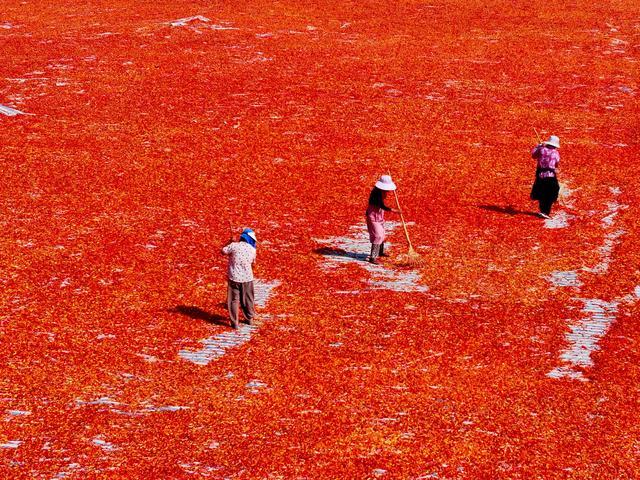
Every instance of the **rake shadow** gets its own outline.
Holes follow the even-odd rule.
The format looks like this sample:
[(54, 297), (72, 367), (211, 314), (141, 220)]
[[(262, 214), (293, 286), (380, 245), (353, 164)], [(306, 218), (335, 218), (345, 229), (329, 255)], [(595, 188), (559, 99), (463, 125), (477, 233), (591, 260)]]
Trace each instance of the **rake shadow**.
[(538, 217), (538, 214), (536, 212), (517, 210), (513, 206), (509, 205), (504, 207), (495, 205), (479, 205), (478, 207), (481, 209), (498, 213), (500, 213), (512, 216), (519, 215), (523, 215), (535, 217)]
[(369, 255), (364, 253), (359, 253), (349, 252), (343, 249), (334, 247), (322, 247), (314, 250), (314, 253), (325, 256), (350, 259), (358, 261), (366, 261)]
[(171, 313), (177, 313), (186, 316), (195, 320), (202, 320), (208, 323), (219, 325), (228, 326), (229, 322), (226, 317), (216, 314), (210, 313), (198, 307), (194, 306), (179, 305), (174, 308), (167, 310)]

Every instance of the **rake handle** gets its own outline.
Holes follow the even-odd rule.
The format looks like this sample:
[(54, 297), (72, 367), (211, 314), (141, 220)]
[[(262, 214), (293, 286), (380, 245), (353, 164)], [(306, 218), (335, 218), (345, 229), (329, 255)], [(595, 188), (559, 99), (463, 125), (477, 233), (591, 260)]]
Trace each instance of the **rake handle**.
[[(410, 251), (414, 249), (413, 248), (408, 232), (400, 204), (399, 203), (399, 199), (396, 190), (394, 190), (394, 195), (396, 202), (400, 215), (401, 220), (406, 239), (408, 243)], [(389, 171), (389, 176), (391, 176), (390, 172)]]
[(229, 220), (228, 223), (230, 231), (230, 239), (233, 240), (234, 235), (234, 231), (233, 226), (231, 220)]
[(538, 144), (542, 143), (541, 140), (541, 139), (538, 132), (536, 128), (534, 127), (533, 129), (535, 133)]
[(403, 226), (404, 233), (409, 246), (409, 250), (413, 250), (412, 242), (411, 242), (406, 225), (399, 202), (398, 197), (396, 192), (394, 190), (394, 194), (396, 201), (396, 203), (400, 212), (401, 221)]

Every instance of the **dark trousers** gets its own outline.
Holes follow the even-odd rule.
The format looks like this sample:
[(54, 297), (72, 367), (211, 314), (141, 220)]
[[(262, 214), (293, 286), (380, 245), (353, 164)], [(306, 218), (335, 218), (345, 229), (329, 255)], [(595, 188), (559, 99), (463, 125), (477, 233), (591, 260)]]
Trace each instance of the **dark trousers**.
[(550, 177), (546, 178), (537, 178), (532, 188), (531, 197), (534, 200), (538, 200), (539, 204), (540, 212), (549, 215), (553, 204), (557, 201), (559, 193), (559, 184), (556, 177)]
[(241, 308), (244, 316), (248, 324), (252, 324), (253, 319), (255, 315), (254, 298), (254, 281), (241, 283), (229, 280), (228, 285), (227, 303), (231, 324), (234, 329), (238, 328), (239, 314), (239, 307)]
[(538, 180), (541, 182), (541, 194), (539, 198), (539, 207), (541, 212), (548, 215), (550, 214), (553, 203), (557, 201), (559, 193), (559, 184), (556, 177), (551, 177)]

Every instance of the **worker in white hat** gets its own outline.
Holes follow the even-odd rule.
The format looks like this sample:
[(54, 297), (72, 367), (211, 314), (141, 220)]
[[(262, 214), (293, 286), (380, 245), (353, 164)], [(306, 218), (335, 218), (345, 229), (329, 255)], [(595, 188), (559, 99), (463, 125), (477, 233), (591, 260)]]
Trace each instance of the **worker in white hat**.
[(382, 175), (376, 183), (370, 194), (366, 215), (367, 227), (371, 243), (371, 253), (367, 260), (371, 263), (376, 264), (379, 256), (386, 256), (384, 250), (385, 233), (384, 220), (384, 214), (386, 210), (395, 213), (399, 213), (399, 210), (391, 208), (385, 205), (384, 201), (389, 191), (396, 191), (396, 187), (390, 175)]
[(249, 228), (245, 228), (240, 236), (239, 241), (234, 242), (232, 238), (222, 250), (223, 254), (229, 257), (228, 270), (228, 280), (227, 303), (232, 329), (239, 329), (239, 307), (241, 308), (247, 324), (251, 325), (255, 316), (254, 295), (254, 279), (252, 266), (256, 258), (256, 249), (257, 239), (254, 231)]
[(557, 201), (560, 189), (556, 171), (559, 165), (560, 157), (559, 153), (560, 143), (560, 138), (552, 134), (548, 140), (537, 145), (532, 151), (532, 158), (537, 160), (536, 178), (531, 191), (531, 199), (539, 201), (539, 216), (546, 219), (550, 218), (551, 209), (553, 204)]

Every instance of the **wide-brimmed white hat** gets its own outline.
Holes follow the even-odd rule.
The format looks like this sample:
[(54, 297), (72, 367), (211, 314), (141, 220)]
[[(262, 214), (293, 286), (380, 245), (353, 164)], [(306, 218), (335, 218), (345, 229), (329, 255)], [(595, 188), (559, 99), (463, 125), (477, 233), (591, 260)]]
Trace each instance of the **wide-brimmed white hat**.
[(396, 186), (392, 180), (391, 176), (387, 175), (382, 175), (375, 185), (378, 189), (385, 191), (392, 191), (396, 190)]
[(552, 135), (551, 135), (547, 141), (543, 142), (546, 145), (552, 146), (556, 148), (560, 148), (560, 140), (558, 136)]

